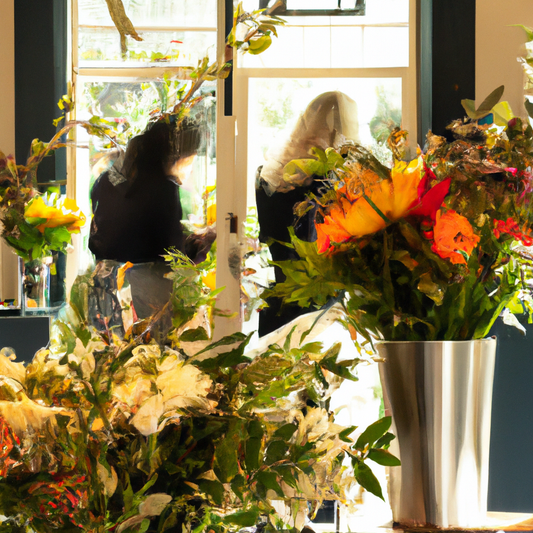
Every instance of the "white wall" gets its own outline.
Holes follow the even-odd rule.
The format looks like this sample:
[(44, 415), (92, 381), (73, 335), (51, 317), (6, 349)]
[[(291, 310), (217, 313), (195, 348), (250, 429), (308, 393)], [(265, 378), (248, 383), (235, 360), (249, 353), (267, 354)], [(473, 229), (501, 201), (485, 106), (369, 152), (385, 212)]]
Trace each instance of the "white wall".
[(509, 102), (513, 111), (517, 115), (525, 116), (523, 90), (524, 80), (522, 66), (517, 62), (517, 57), (523, 54), (524, 45), (526, 38), (524, 30), (511, 25), (518, 23), (533, 28), (533, 0), (476, 0), (476, 103), (479, 104), (492, 90), (501, 85), (505, 85), (505, 91), (502, 99)]
[[(12, 154), (15, 150), (15, 96), (14, 45), (14, 0), (0, 0), (0, 71), (2, 75), (2, 81), (0, 87), (0, 150), (6, 154)], [(0, 245), (0, 299), (11, 298), (17, 298), (18, 287), (17, 268), (17, 258), (2, 241)]]
[(0, 0), (0, 71), (2, 74), (2, 81), (0, 99), (0, 150), (6, 153), (13, 153), (15, 148), (15, 112), (14, 105), (15, 99), (14, 64), (14, 0)]

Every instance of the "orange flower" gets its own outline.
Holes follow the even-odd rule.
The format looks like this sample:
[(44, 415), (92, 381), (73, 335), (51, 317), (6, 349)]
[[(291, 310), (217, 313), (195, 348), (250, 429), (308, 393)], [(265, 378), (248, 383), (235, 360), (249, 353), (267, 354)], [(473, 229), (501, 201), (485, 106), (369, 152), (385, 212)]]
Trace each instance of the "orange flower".
[(322, 253), (328, 250), (331, 243), (340, 243), (374, 233), (386, 227), (388, 223), (404, 218), (408, 212), (419, 200), (418, 186), (421, 179), (420, 171), (422, 164), (421, 159), (416, 159), (409, 163), (397, 162), (391, 172), (391, 180), (376, 181), (373, 185), (365, 188), (363, 193), (353, 194), (343, 187), (337, 191), (337, 202), (329, 210), (322, 224), (316, 224), (318, 252)]
[(78, 207), (74, 200), (68, 198), (61, 202), (56, 202), (56, 206), (47, 205), (44, 201), (43, 197), (37, 197), (32, 200), (25, 209), (24, 215), (29, 224), (35, 225), (42, 234), (46, 227), (53, 228), (62, 226), (66, 226), (69, 232), (78, 232), (85, 222), (85, 216)]
[(443, 213), (439, 210), (436, 216), (436, 222), (434, 228), (434, 243), (431, 249), (442, 258), (448, 259), (454, 264), (467, 264), (465, 256), (470, 256), (473, 250), (479, 242), (480, 238), (473, 231), (472, 227), (467, 219), (452, 210)]

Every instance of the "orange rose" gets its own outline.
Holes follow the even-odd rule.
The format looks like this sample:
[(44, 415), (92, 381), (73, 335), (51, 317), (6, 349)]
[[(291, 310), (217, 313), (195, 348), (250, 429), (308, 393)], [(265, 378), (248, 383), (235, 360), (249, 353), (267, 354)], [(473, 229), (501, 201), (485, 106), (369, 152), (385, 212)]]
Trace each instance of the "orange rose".
[(471, 225), (467, 219), (452, 210), (443, 213), (439, 210), (436, 215), (436, 222), (433, 230), (434, 238), (434, 243), (431, 249), (442, 258), (448, 259), (454, 264), (467, 264), (465, 256), (469, 257), (481, 239), (475, 234)]

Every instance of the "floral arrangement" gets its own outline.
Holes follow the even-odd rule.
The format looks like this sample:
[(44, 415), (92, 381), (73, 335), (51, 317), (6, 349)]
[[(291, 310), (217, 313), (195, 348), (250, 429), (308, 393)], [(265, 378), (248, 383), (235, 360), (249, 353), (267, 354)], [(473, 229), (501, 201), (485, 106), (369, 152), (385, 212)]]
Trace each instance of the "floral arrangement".
[(73, 200), (61, 197), (56, 189), (52, 188), (44, 195), (39, 192), (36, 176), (37, 167), (43, 158), (62, 144), (60, 138), (64, 131), (57, 135), (47, 144), (35, 140), (32, 144), (32, 152), (25, 165), (17, 165), (12, 155), (6, 156), (0, 152), (0, 218), (3, 226), (2, 236), (15, 253), (27, 261), (36, 260), (48, 255), (53, 251), (64, 251), (71, 240), (71, 234), (79, 232), (85, 221), (85, 217)]
[[(249, 338), (239, 332), (216, 342), (206, 339), (203, 317), (211, 315), (214, 298), (202, 281), (203, 267), (192, 265), (182, 254), (170, 254), (173, 276), (172, 313), (174, 324), (163, 343), (156, 343), (153, 334), (165, 308), (149, 320), (135, 322), (121, 339), (112, 328), (99, 331), (89, 325), (87, 304), (91, 292), (92, 274), (80, 277), (72, 289), (70, 305), (54, 324), (50, 346), (38, 352), (29, 367), (13, 362), (9, 348), (0, 353), (0, 516), (0, 531), (18, 532), (85, 531), (97, 532), (232, 531), (262, 523), (265, 530), (302, 528), (311, 503), (315, 509), (324, 498), (345, 499), (345, 489), (355, 480), (380, 497), (382, 489), (366, 463), (368, 459), (391, 466), (400, 462), (386, 450), (393, 437), (388, 431), (390, 418), (383, 418), (352, 439), (355, 428), (337, 425), (328, 407), (330, 396), (343, 379), (356, 379), (351, 372), (357, 361), (338, 361), (340, 344), (325, 350), (319, 342), (305, 342), (307, 331), (298, 342), (294, 328), (282, 346), (274, 343), (252, 360), (244, 351)], [(348, 471), (343, 458), (350, 459), (354, 470)]]
[[(395, 129), (388, 141), (394, 156), (392, 168), (385, 166), (361, 146), (349, 145), (339, 149), (315, 150), (312, 159), (292, 161), (285, 169), (285, 179), (291, 183), (299, 183), (313, 175), (323, 180), (322, 194), (311, 197), (308, 202), (295, 207), (299, 214), (316, 205), (317, 242), (305, 243), (293, 236), (292, 243), (301, 260), (279, 264), (287, 278), (268, 293), (303, 306), (322, 306), (334, 298), (344, 305), (347, 325), (355, 338), (357, 332), (370, 344), (374, 339), (397, 340), (453, 340), (476, 339), (486, 336), (497, 317), (507, 308), (517, 312), (532, 311), (527, 282), (533, 257), (528, 248), (533, 242), (531, 201), (533, 188), (533, 132), (530, 125), (515, 117), (499, 128), (493, 123), (491, 110), (503, 91), (501, 86), (476, 110), (470, 101), (462, 102), (471, 118), (456, 121), (448, 127), (456, 137), (452, 143), (429, 132), (426, 151), (412, 160), (402, 160), (406, 132)], [(506, 106), (499, 106), (499, 120), (511, 110)]]

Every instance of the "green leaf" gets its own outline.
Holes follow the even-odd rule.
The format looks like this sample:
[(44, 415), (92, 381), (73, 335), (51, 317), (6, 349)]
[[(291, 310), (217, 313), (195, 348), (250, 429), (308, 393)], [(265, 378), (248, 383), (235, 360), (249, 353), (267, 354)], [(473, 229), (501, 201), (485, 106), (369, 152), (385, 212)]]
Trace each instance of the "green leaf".
[(244, 334), (240, 332), (238, 332), (231, 335), (223, 337), (223, 338), (216, 342), (211, 344), (196, 354), (194, 355), (197, 356), (220, 346), (225, 346), (240, 342), (246, 341), (250, 338)]
[(491, 111), (494, 106), (498, 103), (502, 96), (504, 91), (504, 85), (501, 85), (489, 94), (477, 109), (474, 109), (474, 104), (472, 100), (466, 99), (461, 100), (461, 103), (467, 114), (472, 120), (478, 120), (488, 115)]
[[(239, 346), (228, 352), (222, 353), (215, 357), (209, 358), (202, 361), (198, 361), (193, 358), (189, 359), (189, 363), (193, 364), (201, 369), (206, 370), (219, 369), (233, 367), (241, 363), (249, 363), (251, 359), (244, 355), (244, 350), (250, 339), (253, 334), (253, 332), (249, 334)], [(202, 350), (201, 354), (207, 350)], [(215, 343), (215, 345), (220, 343)]]
[(351, 443), (352, 441), (349, 437), (357, 428), (357, 426), (351, 426), (344, 429), (344, 430), (339, 433), (339, 439), (343, 441), (344, 442)]
[(50, 247), (53, 250), (61, 251), (71, 240), (71, 235), (67, 228), (63, 226), (59, 227), (51, 228), (45, 228), (44, 236)]
[(400, 466), (401, 462), (398, 458), (393, 455), (388, 451), (383, 449), (376, 449), (372, 448), (370, 449), (367, 458), (381, 465), (386, 466)]
[(249, 437), (261, 438), (263, 437), (264, 431), (262, 423), (258, 420), (251, 420), (248, 425), (247, 431), (248, 430)]
[(367, 428), (359, 437), (354, 447), (358, 450), (363, 450), (367, 445), (375, 443), (378, 439), (384, 435), (391, 426), (392, 420), (390, 416), (386, 416), (375, 422), (369, 426)]
[(279, 440), (280, 441), (272, 441), (267, 448), (265, 462), (266, 464), (270, 465), (279, 461), (285, 458), (288, 450), (288, 446), (283, 441)]
[(431, 274), (428, 272), (421, 275), (417, 288), (417, 289), (424, 294), (434, 301), (437, 305), (441, 305), (443, 301), (444, 295), (444, 291), (438, 284), (433, 281)]
[(246, 481), (243, 475), (239, 474), (239, 475), (235, 476), (232, 481), (231, 484), (231, 488), (236, 495), (242, 500), (244, 500), (243, 489), (245, 488), (246, 482)]
[(258, 469), (260, 464), (260, 455), (262, 443), (262, 439), (257, 437), (250, 437), (245, 444), (245, 464), (248, 472), (254, 471)]
[(288, 352), (290, 349), (291, 339), (294, 332), (297, 326), (295, 324), (287, 336), (284, 343), (283, 350), (283, 351)]
[(502, 96), (504, 92), (504, 85), (501, 85), (488, 95), (478, 108), (477, 107), (476, 113), (479, 119), (491, 112), (492, 108), (498, 103)]
[(384, 500), (381, 487), (377, 479), (370, 468), (365, 464), (359, 461), (354, 467), (354, 471), (356, 480), (364, 489), (378, 497)]
[(474, 120), (476, 119), (475, 101), (470, 99), (463, 99), (462, 101), (461, 99), (461, 104), (465, 110), (467, 114), (467, 116)]
[(279, 466), (275, 468), (278, 471), (282, 478), (285, 483), (291, 487), (297, 489), (298, 487), (298, 483), (291, 470), (291, 467), (287, 466)]
[(358, 378), (350, 372), (349, 368), (354, 366), (354, 360), (347, 360), (337, 363), (337, 358), (340, 352), (341, 343), (337, 343), (328, 350), (323, 359), (317, 363), (321, 367), (345, 379), (353, 381), (358, 381)]
[(244, 421), (238, 419), (231, 422), (229, 430), (216, 446), (214, 458), (214, 470), (219, 480), (223, 483), (229, 482), (239, 472), (237, 453), (243, 430)]
[(492, 110), (494, 117), (494, 122), (496, 125), (506, 127), (509, 121), (514, 118), (514, 114), (508, 102), (506, 101), (497, 103)]
[(279, 484), (277, 474), (274, 472), (268, 472), (264, 470), (258, 473), (256, 478), (258, 482), (262, 484), (266, 488), (274, 491), (279, 496), (283, 498), (285, 496)]
[(533, 103), (528, 99), (526, 99), (524, 103), (524, 106), (529, 116), (533, 118)]
[(180, 336), (179, 340), (185, 342), (191, 342), (208, 340), (209, 338), (207, 332), (203, 327), (199, 327), (199, 328), (187, 330), (182, 334)]
[(311, 342), (313, 343), (308, 343), (300, 347), (302, 348), (299, 348), (303, 351), (315, 354), (320, 354), (323, 348), (323, 343), (321, 342)]
[(387, 449), (392, 441), (396, 438), (394, 434), (388, 432), (375, 442), (374, 447), (375, 448), (380, 448)]
[(256, 525), (261, 512), (257, 506), (253, 506), (251, 509), (247, 510), (238, 511), (235, 513), (228, 515), (224, 517), (223, 522), (227, 524), (234, 524), (238, 526), (245, 527), (250, 527)]
[(207, 480), (203, 479), (198, 481), (198, 484), (201, 490), (210, 496), (217, 505), (222, 505), (224, 498), (224, 488), (223, 484), (218, 481), (214, 480)]
[(283, 426), (278, 429), (274, 434), (274, 438), (280, 438), (284, 440), (284, 441), (288, 441), (292, 436), (294, 433), (298, 428), (298, 426), (294, 424), (290, 423)]
[(269, 48), (272, 43), (272, 39), (270, 35), (265, 34), (260, 37), (256, 39), (252, 39), (248, 41), (249, 45), (247, 52), (253, 55), (257, 55), (263, 52)]
[(527, 39), (528, 41), (532, 41), (533, 39), (533, 29), (532, 29), (521, 24), (514, 24), (509, 26), (514, 27), (519, 27), (523, 29), (526, 33)]

